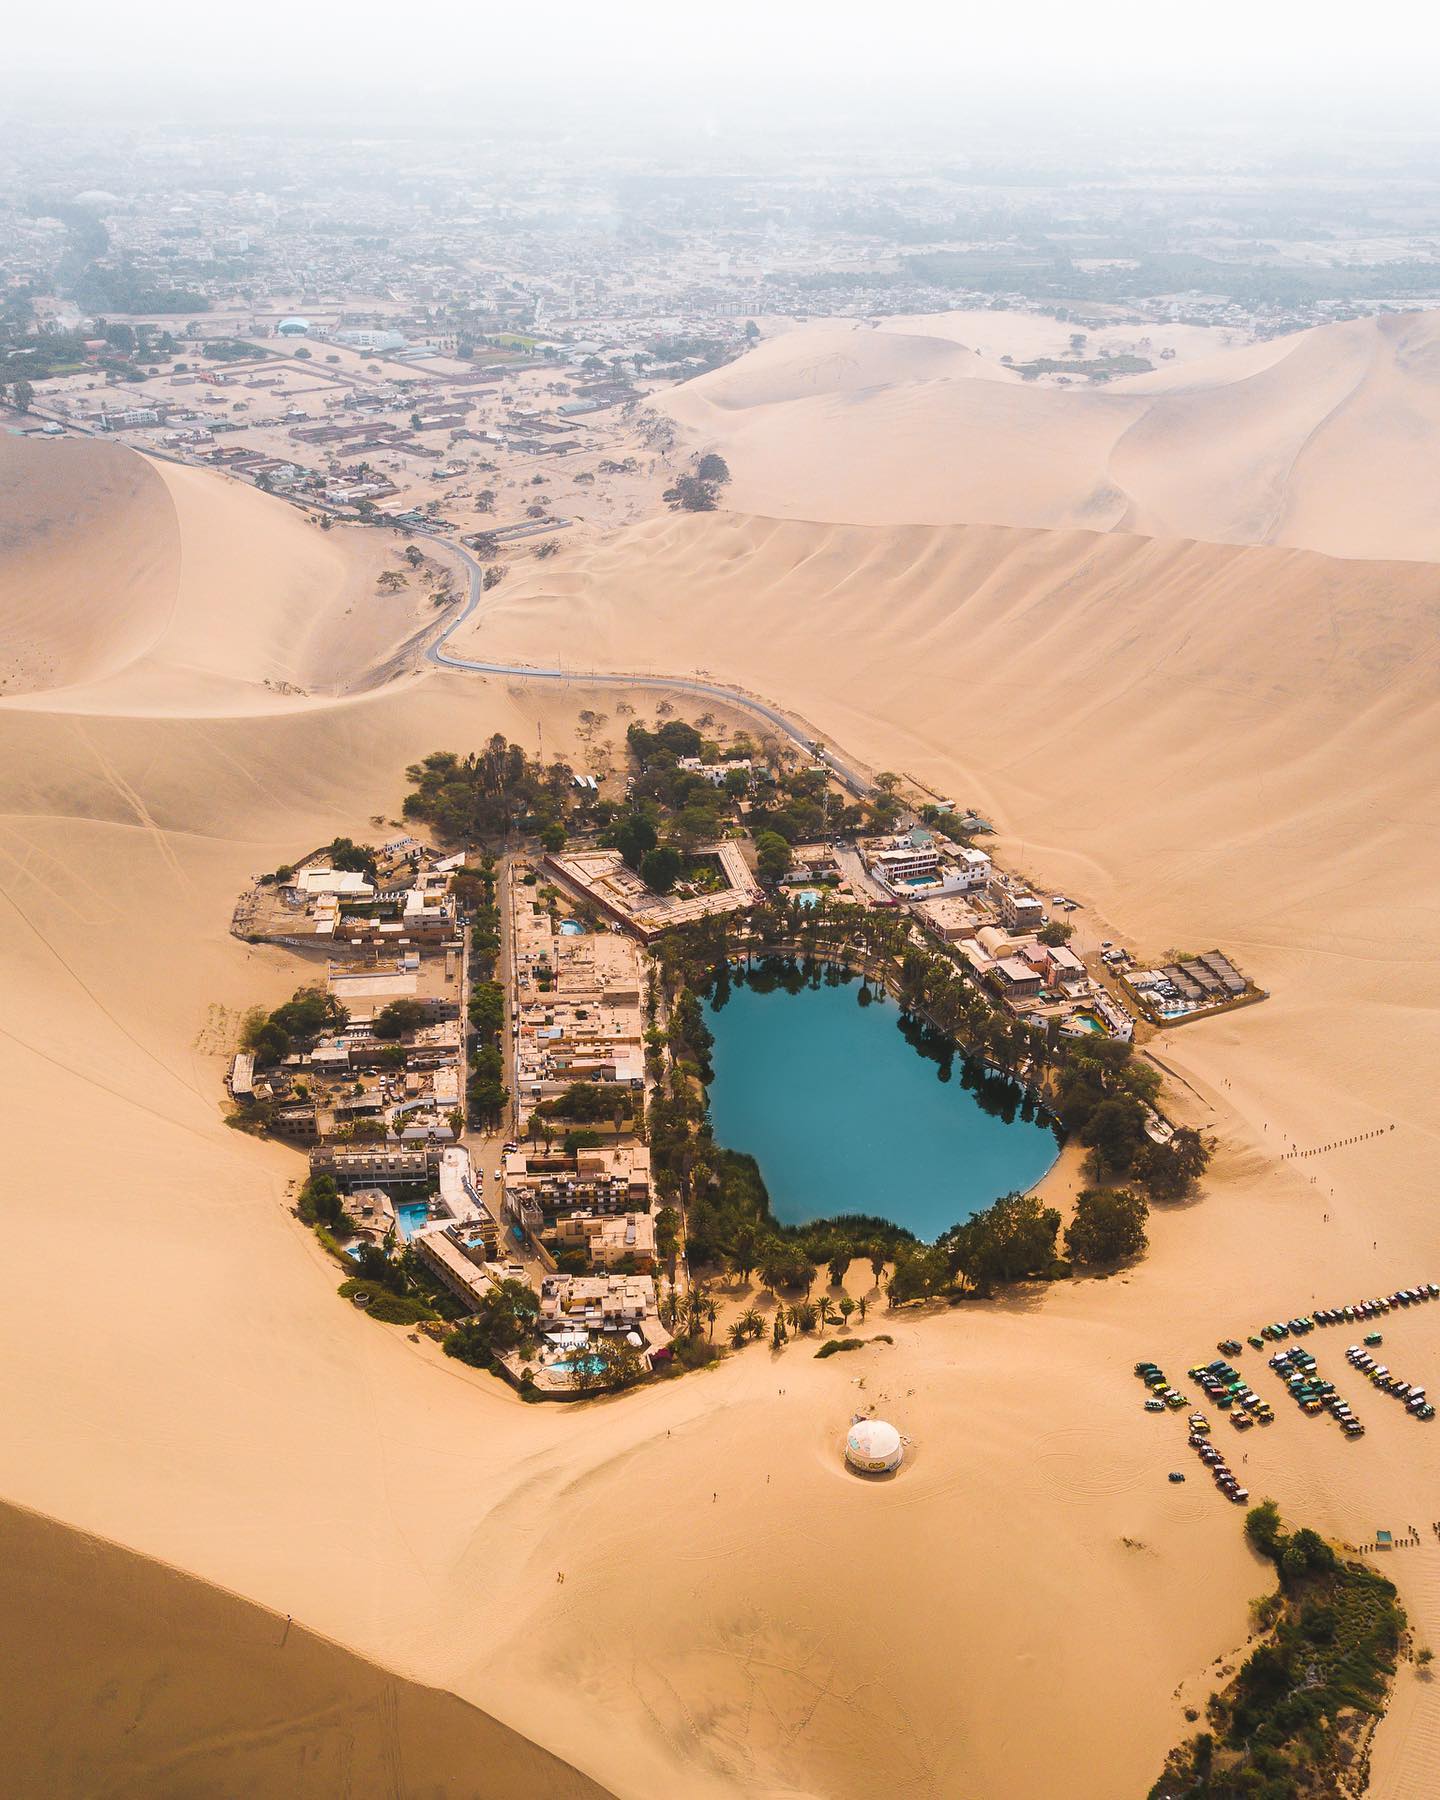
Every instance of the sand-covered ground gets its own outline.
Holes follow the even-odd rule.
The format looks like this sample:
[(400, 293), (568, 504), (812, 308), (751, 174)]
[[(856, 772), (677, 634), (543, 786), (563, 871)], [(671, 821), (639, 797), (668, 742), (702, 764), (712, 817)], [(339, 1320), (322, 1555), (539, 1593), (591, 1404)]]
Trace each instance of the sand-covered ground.
[(657, 400), (696, 448), (721, 450), (734, 473), (726, 505), (767, 516), (863, 524), (976, 523), (1125, 530), (1158, 536), (1312, 548), (1345, 557), (1440, 557), (1440, 518), (1428, 469), (1440, 421), (1440, 314), (1414, 313), (1351, 321), (1204, 356), (1187, 354), (1146, 373), (1067, 388), (1028, 382), (1000, 360), (999, 344), (1035, 342), (1035, 330), (1014, 337), (1013, 314), (962, 315), (951, 325), (823, 320), (774, 336), (745, 357)]
[[(47, 506), (104, 535), (102, 609), (48, 605), (85, 562), (49, 574), (32, 546), (29, 661), (0, 701), (0, 1086), (8, 1125), (0, 1497), (65, 1524), (25, 1530), (26, 1581), (0, 1588), (7, 1647), (37, 1631), (38, 1592), (86, 1679), (53, 1696), (24, 1766), (49, 1770), (55, 1792), (225, 1792), (246, 1720), (307, 1769), (345, 1754), (349, 1792), (863, 1795), (875, 1791), (1037, 1800), (1142, 1793), (1266, 1583), (1235, 1514), (1185, 1467), (1177, 1426), (1142, 1414), (1130, 1366), (1138, 1356), (1178, 1369), (1262, 1320), (1426, 1277), (1440, 1267), (1430, 1215), (1437, 1043), (1433, 572), (1406, 562), (1336, 562), (1301, 550), (956, 526), (663, 519), (515, 573), (456, 648), (635, 671), (707, 667), (811, 718), (871, 766), (899, 768), (990, 811), (1012, 863), (1090, 902), (1087, 929), (1157, 951), (1222, 944), (1274, 992), (1256, 1009), (1164, 1034), (1178, 1108), (1221, 1146), (1204, 1199), (1154, 1216), (1141, 1267), (1108, 1281), (1077, 1281), (1040, 1296), (890, 1319), (895, 1343), (818, 1363), (806, 1346), (584, 1409), (540, 1409), (336, 1302), (326, 1260), (285, 1209), (300, 1159), (221, 1123), (222, 1073), (237, 1014), (294, 984), (282, 954), (231, 939), (230, 902), (247, 875), (336, 833), (395, 816), (407, 761), (492, 732), (572, 746), (587, 703), (614, 715), (616, 693), (401, 668), (410, 620), (358, 634), (347, 662), (347, 605), (370, 605), (373, 544), (321, 533), (235, 486), (91, 448), (46, 471)], [(1369, 1427), (1352, 1445), (1293, 1412), (1237, 1445), (1251, 1488), (1348, 1542), (1422, 1527), (1393, 1570), (1423, 1641), (1440, 1641), (1440, 1468), (1425, 1428), (1361, 1388)], [(1432, 1688), (1410, 1674), (1381, 1733), (1375, 1791), (1428, 1794), (1439, 1724)], [(838, 1438), (856, 1405), (875, 1400), (914, 1441), (898, 1480), (870, 1486), (838, 1467)], [(167, 521), (236, 522), (207, 574), (154, 591)], [(1440, 1349), (1427, 1311), (1387, 1335), (1393, 1367), (1440, 1386)], [(286, 1681), (253, 1635), (290, 1614), (307, 1635)], [(462, 1744), (488, 1778), (410, 1761), (414, 1735)], [(303, 552), (309, 638), (332, 664), (297, 656), (289, 582)], [(146, 1621), (197, 1633), (202, 1683)], [(1380, 1138), (1301, 1162), (1281, 1153), (1386, 1128)], [(307, 1791), (249, 1763), (251, 1793)], [(1321, 1363), (1343, 1374), (1343, 1332), (1318, 1334)], [(59, 1766), (33, 1760), (67, 1733), (76, 1745)]]

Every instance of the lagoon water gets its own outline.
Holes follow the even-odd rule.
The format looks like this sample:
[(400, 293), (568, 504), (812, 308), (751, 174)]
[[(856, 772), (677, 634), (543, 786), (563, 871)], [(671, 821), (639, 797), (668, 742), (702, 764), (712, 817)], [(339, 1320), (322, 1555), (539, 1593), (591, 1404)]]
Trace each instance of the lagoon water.
[(777, 1220), (790, 1225), (852, 1211), (885, 1217), (928, 1241), (1005, 1193), (1031, 1187), (1057, 1159), (1057, 1142), (1051, 1127), (1015, 1116), (1009, 1124), (963, 1086), (958, 1057), (950, 1081), (940, 1080), (936, 1062), (918, 1053), (899, 1029), (899, 1010), (891, 999), (861, 1006), (858, 981), (791, 992), (736, 983), (705, 1014), (715, 1039), (709, 1101), (716, 1142), (756, 1157)]

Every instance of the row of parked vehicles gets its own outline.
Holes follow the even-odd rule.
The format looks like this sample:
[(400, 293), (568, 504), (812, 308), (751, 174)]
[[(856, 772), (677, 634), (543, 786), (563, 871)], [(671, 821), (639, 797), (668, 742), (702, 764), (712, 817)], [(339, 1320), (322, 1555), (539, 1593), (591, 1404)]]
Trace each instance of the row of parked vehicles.
[(1259, 1334), (1249, 1336), (1248, 1341), (1254, 1348), (1263, 1348), (1266, 1343), (1304, 1334), (1318, 1327), (1365, 1320), (1440, 1298), (1440, 1285), (1426, 1282), (1379, 1297), (1340, 1307), (1317, 1309), (1313, 1315), (1303, 1315), (1287, 1321), (1278, 1321), (1262, 1327)]
[(1274, 1414), (1268, 1402), (1254, 1392), (1238, 1369), (1222, 1358), (1193, 1368), (1189, 1372), (1219, 1409), (1228, 1413), (1232, 1424), (1239, 1429), (1247, 1429), (1254, 1423), (1268, 1424), (1273, 1422)]
[(1435, 1418), (1436, 1408), (1427, 1398), (1425, 1390), (1422, 1386), (1408, 1384), (1396, 1377), (1367, 1350), (1361, 1346), (1351, 1345), (1345, 1354), (1354, 1367), (1365, 1373), (1376, 1387), (1403, 1402), (1408, 1412), (1423, 1421)]
[(1243, 1487), (1226, 1462), (1223, 1454), (1210, 1440), (1210, 1423), (1203, 1413), (1190, 1414), (1188, 1443), (1211, 1473), (1218, 1489), (1236, 1504), (1245, 1504), (1249, 1498), (1249, 1490)]
[(1317, 1376), (1315, 1357), (1296, 1345), (1287, 1350), (1278, 1352), (1270, 1358), (1270, 1365), (1285, 1383), (1290, 1394), (1302, 1411), (1312, 1416), (1328, 1410), (1336, 1418), (1347, 1437), (1355, 1438), (1364, 1435), (1364, 1426), (1338, 1393), (1334, 1384)]
[(1137, 1362), (1133, 1372), (1151, 1391), (1144, 1404), (1147, 1411), (1179, 1410), (1189, 1403), (1188, 1398), (1170, 1386), (1162, 1368), (1152, 1362)]

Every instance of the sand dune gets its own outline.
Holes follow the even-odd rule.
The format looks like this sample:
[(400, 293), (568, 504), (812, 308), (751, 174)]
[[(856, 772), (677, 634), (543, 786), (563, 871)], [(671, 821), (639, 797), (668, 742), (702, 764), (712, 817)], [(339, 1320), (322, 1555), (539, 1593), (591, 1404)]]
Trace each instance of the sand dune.
[(380, 594), (375, 585), (380, 568), (394, 563), (393, 543), (355, 529), (322, 533), (300, 514), (247, 487), (178, 465), (148, 461), (117, 445), (74, 439), (37, 443), (0, 435), (0, 485), (6, 493), (5, 524), (0, 529), (0, 586), (6, 594), (7, 628), (0, 663), (0, 696), (52, 710), (110, 713), (222, 712), (283, 706), (291, 690), (335, 695), (382, 679), (397, 648), (435, 616), (418, 586), (399, 596)]
[[(828, 1361), (755, 1349), (711, 1374), (581, 1410), (537, 1408), (337, 1302), (332, 1268), (284, 1205), (299, 1159), (223, 1127), (221, 1076), (239, 1010), (295, 985), (294, 960), (227, 935), (232, 897), (247, 875), (330, 835), (395, 816), (407, 760), (498, 731), (563, 752), (581, 705), (614, 714), (619, 694), (439, 674), (366, 689), (376, 664), (364, 640), (329, 676), (347, 698), (258, 707), (288, 599), (254, 607), (249, 645), (218, 558), (197, 586), (182, 658), (161, 635), (66, 670), (69, 689), (0, 704), (0, 1090), (26, 1128), (8, 1133), (4, 1237), (15, 1270), (0, 1317), (0, 1495), (244, 1597), (404, 1678), (457, 1695), (486, 1718), (406, 1692), (396, 1732), (368, 1723), (377, 1678), (316, 1648), (287, 1725), (237, 1604), (146, 1585), (162, 1618), (235, 1636), (202, 1671), (238, 1696), (220, 1723), (151, 1635), (116, 1623), (141, 1578), (124, 1557), (93, 1556), (89, 1612), (74, 1610), (74, 1540), (27, 1538), (36, 1586), (67, 1601), (67, 1637), (100, 1677), (124, 1654), (169, 1682), (122, 1772), (153, 1783), (157, 1742), (195, 1746), (197, 1779), (222, 1779), (240, 1714), (275, 1723), (278, 1742), (250, 1749), (251, 1793), (291, 1793), (277, 1759), (288, 1744), (326, 1774), (352, 1756), (352, 1792), (384, 1792), (396, 1734), (418, 1773), (399, 1792), (561, 1792), (512, 1732), (617, 1795), (871, 1795), (878, 1747), (895, 1791), (981, 1800), (1106, 1799), (1143, 1790), (1266, 1580), (1228, 1509), (1200, 1484), (1168, 1485), (1177, 1440), (1140, 1412), (1128, 1368), (1140, 1354), (1183, 1368), (1226, 1330), (1435, 1272), (1430, 1202), (1436, 1055), (1434, 604), (1426, 569), (1077, 531), (829, 528), (728, 516), (662, 520), (504, 583), (467, 640), (480, 653), (631, 668), (703, 666), (795, 707), (872, 764), (903, 769), (995, 812), (1008, 858), (1095, 901), (1084, 927), (1155, 949), (1220, 941), (1275, 991), (1266, 1006), (1161, 1038), (1181, 1117), (1211, 1123), (1224, 1153), (1204, 1203), (1157, 1215), (1141, 1269), (1007, 1302), (883, 1320), (895, 1344)], [(1363, 1444), (1288, 1416), (1247, 1448), (1251, 1486), (1344, 1539), (1435, 1514), (1433, 1441), (1398, 1409), (1367, 1401)], [(204, 477), (170, 485), (176, 511), (252, 537), (252, 568), (301, 553), (291, 513)], [(876, 1398), (915, 1442), (902, 1479), (876, 1488), (843, 1477), (836, 1447), (857, 1400)], [(1435, 1704), (1417, 1685), (1380, 1746), (1386, 1796), (1412, 1794)], [(1440, 1642), (1435, 1555), (1422, 1548), (1395, 1569), (1424, 1637)], [(327, 617), (372, 570), (312, 531)], [(1316, 1165), (1277, 1161), (1277, 1149), (1396, 1123), (1381, 1140)], [(1440, 1353), (1427, 1317), (1396, 1328), (1407, 1371), (1440, 1385)], [(105, 1724), (58, 1710), (80, 1786)], [(450, 1738), (498, 1758), (492, 1777), (447, 1772)], [(165, 662), (169, 705), (115, 705)], [(4, 1635), (24, 1630), (34, 1589), (10, 1584)], [(122, 493), (107, 518), (115, 559), (128, 549)], [(134, 530), (154, 516), (154, 490), (135, 477)]]
[[(450, 1695), (393, 1677), (279, 1615), (32, 1514), (0, 1507), (0, 1671), (8, 1719), (4, 1787), (9, 1793), (111, 1800), (229, 1800), (236, 1795), (292, 1795), (298, 1800), (503, 1792), (543, 1793), (565, 1800), (601, 1795), (604, 1790)], [(14, 1622), (41, 1617), (45, 1630), (21, 1633)]]
[(994, 356), (995, 314), (970, 335), (991, 340), (984, 349), (966, 347), (934, 321), (901, 321), (895, 329), (828, 320), (781, 335), (728, 366), (675, 390), (660, 403), (697, 447), (721, 449), (734, 473), (726, 504), (765, 515), (867, 524), (972, 523), (1112, 529), (1233, 543), (1296, 546), (1353, 558), (1440, 558), (1440, 510), (1428, 472), (1440, 443), (1440, 314), (1414, 313), (1345, 322), (1257, 345), (1194, 357), (1099, 388), (1026, 385)]

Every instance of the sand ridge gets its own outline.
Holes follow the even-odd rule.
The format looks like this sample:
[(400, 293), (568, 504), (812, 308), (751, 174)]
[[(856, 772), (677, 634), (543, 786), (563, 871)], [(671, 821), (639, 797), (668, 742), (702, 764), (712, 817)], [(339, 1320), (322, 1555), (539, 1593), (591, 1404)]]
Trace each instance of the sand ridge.
[(6, 495), (6, 527), (0, 534), (0, 580), (7, 598), (7, 631), (0, 666), (0, 701), (77, 714), (189, 715), (277, 710), (311, 695), (333, 698), (389, 678), (395, 651), (439, 620), (419, 584), (398, 595), (382, 594), (375, 585), (382, 568), (396, 566), (395, 546), (387, 536), (350, 527), (322, 533), (308, 517), (242, 484), (170, 462), (146, 459), (117, 444), (80, 439), (35, 442), (0, 435), (0, 484)]
[[(696, 448), (719, 449), (733, 469), (724, 502), (739, 511), (853, 524), (953, 523), (1109, 529), (1227, 543), (1288, 545), (1352, 558), (1440, 558), (1440, 518), (1428, 474), (1440, 437), (1440, 314), (1416, 311), (1326, 325), (1264, 343), (1190, 355), (1146, 373), (1066, 388), (1026, 383), (994, 353), (1006, 314), (950, 314), (948, 322), (819, 320), (768, 339), (741, 359), (668, 393), (659, 404)], [(1040, 323), (1021, 318), (1020, 337)]]

